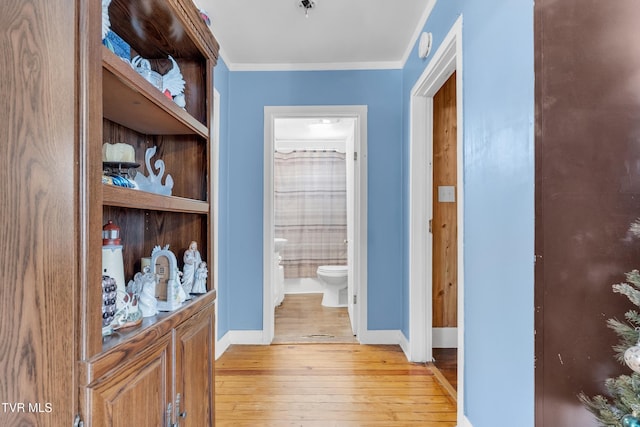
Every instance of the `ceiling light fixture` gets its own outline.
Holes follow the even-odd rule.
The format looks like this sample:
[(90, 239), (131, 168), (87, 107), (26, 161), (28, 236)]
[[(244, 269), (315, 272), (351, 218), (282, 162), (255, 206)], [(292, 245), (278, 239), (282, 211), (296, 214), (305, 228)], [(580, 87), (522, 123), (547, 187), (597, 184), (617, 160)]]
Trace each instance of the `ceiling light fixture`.
[(297, 0), (298, 6), (299, 7), (301, 7), (305, 9), (305, 17), (308, 18), (309, 10), (315, 7), (317, 1), (313, 0)]

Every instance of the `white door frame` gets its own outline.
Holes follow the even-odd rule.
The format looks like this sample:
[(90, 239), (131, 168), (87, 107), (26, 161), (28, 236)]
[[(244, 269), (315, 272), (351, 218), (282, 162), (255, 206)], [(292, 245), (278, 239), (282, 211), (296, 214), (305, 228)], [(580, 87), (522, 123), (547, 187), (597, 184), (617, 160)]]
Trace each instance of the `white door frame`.
[(463, 249), (464, 229), (463, 121), (462, 19), (462, 15), (456, 21), (411, 91), (410, 118), (410, 230), (409, 234), (410, 268), (410, 360), (416, 362), (432, 361), (432, 309), (432, 236), (428, 229), (428, 221), (432, 218), (433, 206), (432, 188), (433, 178), (432, 164), (433, 154), (433, 97), (451, 75), (456, 71), (457, 133), (457, 229), (458, 233), (457, 252), (458, 299), (457, 303), (458, 317), (457, 339), (458, 343), (458, 421), (463, 420), (464, 378), (464, 273), (464, 253)]
[(262, 344), (270, 344), (274, 338), (275, 320), (273, 302), (271, 277), (273, 277), (274, 227), (273, 199), (274, 187), (273, 171), (275, 143), (274, 132), (275, 128), (274, 123), (276, 118), (305, 118), (316, 117), (339, 118), (352, 118), (356, 119), (355, 130), (355, 150), (359, 155), (356, 163), (355, 196), (355, 215), (357, 222), (355, 230), (354, 267), (353, 287), (358, 302), (355, 306), (357, 336), (366, 331), (367, 307), (367, 152), (367, 106), (264, 106), (264, 152), (263, 257), (263, 319)]
[[(218, 248), (219, 236), (218, 232), (219, 200), (219, 150), (220, 128), (220, 94), (214, 87), (213, 92), (213, 111), (212, 138), (210, 146), (211, 167), (210, 174), (212, 177), (213, 187), (212, 191), (213, 195), (212, 199), (213, 209), (213, 220), (212, 224), (213, 230), (213, 286), (216, 292), (218, 292), (218, 278), (219, 265)], [(218, 318), (220, 297), (218, 293), (216, 295), (216, 302), (214, 306), (214, 335), (215, 349), (219, 348), (218, 343), (218, 326), (219, 322)]]

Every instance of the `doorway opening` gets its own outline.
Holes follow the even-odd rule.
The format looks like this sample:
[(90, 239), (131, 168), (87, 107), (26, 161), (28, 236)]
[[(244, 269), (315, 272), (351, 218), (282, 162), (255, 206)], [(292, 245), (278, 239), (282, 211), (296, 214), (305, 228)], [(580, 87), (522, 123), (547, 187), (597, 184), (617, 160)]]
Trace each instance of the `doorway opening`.
[[(366, 314), (366, 154), (366, 107), (358, 106), (323, 107), (265, 107), (264, 227), (263, 258), (263, 342), (351, 342), (355, 342)], [(305, 331), (303, 319), (313, 320)], [(277, 312), (279, 336), (275, 335)]]
[[(410, 256), (410, 359), (415, 362), (431, 362), (434, 358), (434, 347), (456, 347), (458, 424), (464, 426), (464, 276), (463, 261), (464, 221), (463, 137), (462, 36), (462, 17), (459, 17), (435, 53), (411, 91), (410, 133)], [(454, 211), (449, 213), (449, 227), (455, 228), (456, 233), (451, 246), (456, 253), (450, 253), (448, 259), (457, 259), (450, 277), (457, 282), (457, 294), (452, 303), (457, 319), (456, 328), (446, 328), (434, 329), (434, 271), (439, 267), (435, 265), (437, 245), (443, 242), (437, 242), (428, 225), (436, 226), (431, 221), (438, 210), (436, 204), (447, 203), (455, 200)], [(434, 110), (439, 107), (434, 105), (436, 95), (449, 79), (453, 79), (455, 137), (450, 140), (455, 165), (451, 169), (453, 183), (437, 183), (438, 177), (434, 176), (434, 165), (437, 147), (434, 140), (435, 124)]]

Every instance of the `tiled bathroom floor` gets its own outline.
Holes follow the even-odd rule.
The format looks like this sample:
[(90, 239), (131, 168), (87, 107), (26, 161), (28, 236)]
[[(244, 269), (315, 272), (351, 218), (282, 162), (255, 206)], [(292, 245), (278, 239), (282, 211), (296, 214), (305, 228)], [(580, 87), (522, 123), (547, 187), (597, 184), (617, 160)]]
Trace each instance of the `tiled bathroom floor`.
[(275, 329), (274, 344), (307, 343), (356, 343), (357, 341), (352, 333), (348, 312), (347, 308), (330, 308), (321, 306), (322, 294), (286, 294), (283, 302), (275, 311)]

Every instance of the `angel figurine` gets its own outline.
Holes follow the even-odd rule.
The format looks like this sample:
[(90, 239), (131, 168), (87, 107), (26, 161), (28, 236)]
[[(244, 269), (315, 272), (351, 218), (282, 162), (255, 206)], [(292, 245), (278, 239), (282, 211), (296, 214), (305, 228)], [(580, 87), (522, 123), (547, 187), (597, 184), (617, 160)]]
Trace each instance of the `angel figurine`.
[(136, 276), (141, 275), (140, 279), (142, 287), (142, 291), (140, 295), (138, 304), (143, 317), (150, 317), (156, 315), (158, 311), (157, 309), (156, 288), (157, 278), (151, 271), (150, 266), (145, 266), (142, 273), (137, 273)]
[(200, 262), (196, 271), (194, 285), (191, 292), (194, 294), (201, 294), (206, 293), (206, 282), (208, 274), (207, 264), (203, 261), (204, 262)]
[(196, 276), (196, 271), (199, 265), (202, 261), (201, 256), (198, 250), (198, 246), (196, 241), (191, 241), (187, 250), (185, 251), (183, 259), (184, 263), (182, 278), (181, 283), (183, 288), (187, 294), (191, 293), (195, 284)]

